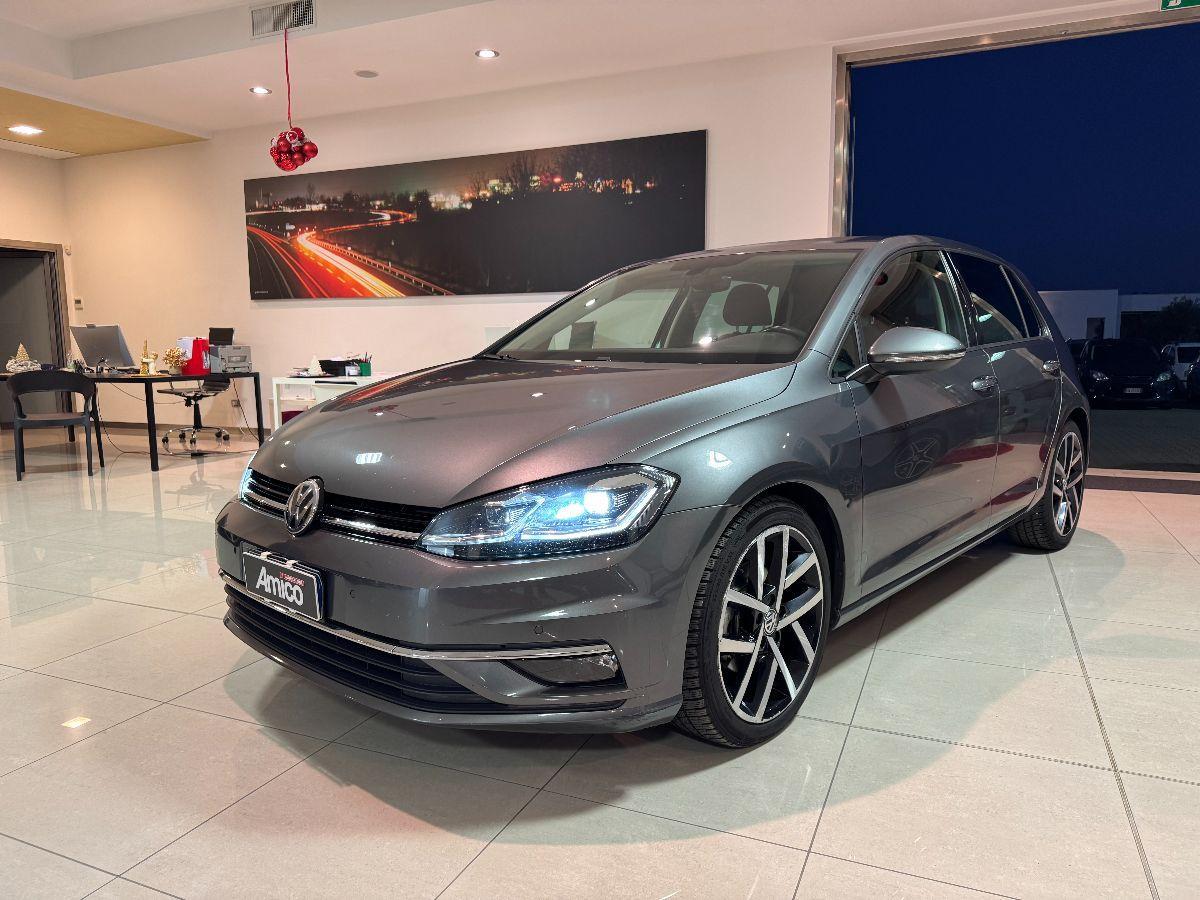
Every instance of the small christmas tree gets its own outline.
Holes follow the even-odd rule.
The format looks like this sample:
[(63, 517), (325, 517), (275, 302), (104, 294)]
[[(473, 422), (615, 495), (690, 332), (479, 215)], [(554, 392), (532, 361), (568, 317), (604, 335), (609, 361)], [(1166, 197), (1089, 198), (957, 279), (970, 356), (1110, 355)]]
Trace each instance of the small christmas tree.
[(35, 370), (39, 368), (39, 363), (31, 358), (23, 344), (20, 342), (16, 355), (9, 360), (6, 366), (6, 370), (11, 373)]

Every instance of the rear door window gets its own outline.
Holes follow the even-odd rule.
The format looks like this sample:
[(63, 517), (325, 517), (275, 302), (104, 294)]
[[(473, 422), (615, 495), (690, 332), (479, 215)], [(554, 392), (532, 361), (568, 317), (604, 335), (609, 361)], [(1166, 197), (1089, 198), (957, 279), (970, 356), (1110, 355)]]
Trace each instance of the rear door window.
[(1025, 325), (1026, 336), (1035, 337), (1042, 335), (1045, 331), (1046, 326), (1032, 298), (1022, 282), (1012, 270), (1006, 268), (1005, 272), (1016, 295)]
[(981, 258), (959, 253), (951, 253), (951, 257), (962, 278), (969, 293), (970, 307), (979, 343), (983, 345), (1022, 340), (1027, 336), (1020, 308), (1017, 299), (1001, 266)]

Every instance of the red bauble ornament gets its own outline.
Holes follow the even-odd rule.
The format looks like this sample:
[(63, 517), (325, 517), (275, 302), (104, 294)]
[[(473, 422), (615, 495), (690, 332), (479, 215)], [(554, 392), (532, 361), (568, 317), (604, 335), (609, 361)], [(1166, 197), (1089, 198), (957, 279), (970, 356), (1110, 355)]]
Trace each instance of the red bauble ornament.
[(316, 144), (308, 140), (302, 128), (295, 126), (292, 121), (290, 69), (288, 63), (288, 31), (285, 27), (283, 37), (285, 69), (288, 104), (287, 108), (288, 128), (277, 135), (269, 145), (269, 154), (278, 167), (285, 172), (293, 171), (317, 155), (318, 150)]

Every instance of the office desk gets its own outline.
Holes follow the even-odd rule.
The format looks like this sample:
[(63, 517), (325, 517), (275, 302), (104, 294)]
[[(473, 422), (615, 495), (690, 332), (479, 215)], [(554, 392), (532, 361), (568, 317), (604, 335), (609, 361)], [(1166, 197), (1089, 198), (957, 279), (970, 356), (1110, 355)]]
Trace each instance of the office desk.
[[(116, 373), (99, 375), (92, 373), (84, 373), (97, 384), (142, 384), (144, 388), (151, 471), (159, 471), (159, 445), (154, 407), (154, 393), (156, 385), (192, 381), (201, 381), (206, 376), (193, 376), (162, 374), (151, 375), (125, 374)], [(259, 372), (247, 372), (245, 373), (220, 373), (220, 377), (232, 379), (253, 379), (257, 420), (257, 439), (260, 446), (265, 441), (263, 410)], [(8, 379), (9, 373), (0, 371), (0, 383)]]
[(278, 377), (272, 378), (272, 403), (273, 429), (278, 430), (282, 425), (282, 404), (286, 402), (301, 403), (309, 403), (305, 400), (284, 398), (282, 389), (290, 387), (299, 387), (306, 388), (314, 394), (312, 404), (358, 387), (395, 377), (395, 373), (377, 373), (369, 375), (345, 376), (298, 376)]

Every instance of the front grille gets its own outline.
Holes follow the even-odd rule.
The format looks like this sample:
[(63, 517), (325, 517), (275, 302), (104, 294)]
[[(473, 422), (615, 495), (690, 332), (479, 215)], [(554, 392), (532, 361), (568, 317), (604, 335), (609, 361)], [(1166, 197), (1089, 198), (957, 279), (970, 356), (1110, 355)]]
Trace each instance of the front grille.
[[(379, 542), (407, 546), (412, 545), (440, 510), (428, 507), (399, 504), (350, 497), (327, 492), (318, 527), (326, 530)], [(282, 518), (284, 508), (294, 485), (261, 474), (252, 470), (247, 487), (246, 501), (257, 509)]]
[(391, 654), (309, 626), (262, 603), (245, 597), (228, 587), (230, 618), (244, 632), (282, 657), (358, 692), (398, 705), (432, 712), (499, 712), (519, 709), (487, 700), (420, 660)]

